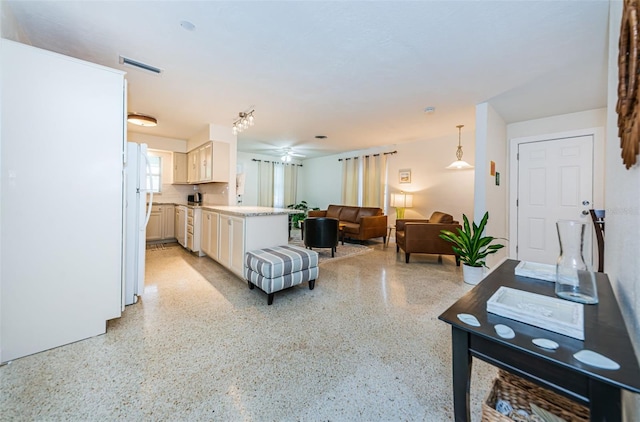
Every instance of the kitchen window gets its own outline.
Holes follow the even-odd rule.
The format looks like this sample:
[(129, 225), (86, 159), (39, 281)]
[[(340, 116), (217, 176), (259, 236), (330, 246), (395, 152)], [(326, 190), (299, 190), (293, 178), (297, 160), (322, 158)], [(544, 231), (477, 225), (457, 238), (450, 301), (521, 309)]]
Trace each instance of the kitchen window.
[(149, 163), (150, 165), (147, 171), (147, 189), (151, 189), (153, 193), (161, 193), (162, 173), (162, 158), (158, 156), (149, 155)]

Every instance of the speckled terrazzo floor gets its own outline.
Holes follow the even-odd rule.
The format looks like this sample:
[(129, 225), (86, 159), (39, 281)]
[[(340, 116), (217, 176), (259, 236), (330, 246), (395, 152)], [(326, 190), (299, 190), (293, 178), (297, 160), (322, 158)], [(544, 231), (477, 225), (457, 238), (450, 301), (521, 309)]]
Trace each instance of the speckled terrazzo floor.
[[(372, 252), (321, 264), (319, 278), (313, 292), (304, 284), (276, 294), (273, 306), (267, 306), (265, 293), (247, 288), (246, 284), (208, 258), (196, 258), (178, 247), (148, 251), (146, 289), (141, 303), (127, 307), (122, 318), (109, 322), (107, 334), (13, 361), (0, 369), (0, 421), (12, 420), (129, 420), (308, 421), (452, 421), (450, 327), (436, 317), (471, 287), (461, 282), (461, 271), (449, 257), (438, 265), (436, 256), (412, 255), (411, 264), (405, 264), (403, 254), (396, 255), (394, 247), (371, 242)], [(481, 403), (490, 388), (496, 369), (474, 358), (471, 397), (473, 421), (480, 421)]]

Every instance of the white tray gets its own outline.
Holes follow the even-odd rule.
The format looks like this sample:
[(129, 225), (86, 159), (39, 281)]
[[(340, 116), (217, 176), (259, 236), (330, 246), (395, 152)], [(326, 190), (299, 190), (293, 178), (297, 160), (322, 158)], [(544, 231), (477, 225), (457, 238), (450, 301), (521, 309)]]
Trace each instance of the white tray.
[(533, 278), (540, 279), (552, 282), (556, 282), (556, 266), (547, 264), (532, 262), (525, 261), (521, 261), (515, 268), (515, 275), (528, 277)]
[(487, 302), (487, 311), (505, 317), (529, 324), (547, 330), (572, 337), (584, 341), (584, 305), (578, 303), (501, 286)]

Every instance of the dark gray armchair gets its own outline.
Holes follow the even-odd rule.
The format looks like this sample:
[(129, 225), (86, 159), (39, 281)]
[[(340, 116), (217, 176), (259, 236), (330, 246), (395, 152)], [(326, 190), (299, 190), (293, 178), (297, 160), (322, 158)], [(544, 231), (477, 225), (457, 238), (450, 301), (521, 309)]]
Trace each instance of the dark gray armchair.
[(331, 248), (332, 257), (334, 257), (338, 242), (339, 234), (339, 220), (334, 218), (320, 217), (313, 218), (306, 218), (304, 221), (304, 246), (310, 249), (314, 248)]

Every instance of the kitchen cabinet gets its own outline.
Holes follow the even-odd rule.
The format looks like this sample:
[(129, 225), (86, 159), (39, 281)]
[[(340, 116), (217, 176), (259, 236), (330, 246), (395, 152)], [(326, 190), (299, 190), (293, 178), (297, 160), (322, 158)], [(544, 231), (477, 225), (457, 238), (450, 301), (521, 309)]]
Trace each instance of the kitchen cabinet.
[(173, 152), (173, 184), (188, 184), (188, 168), (187, 153)]
[(162, 207), (154, 205), (150, 214), (149, 220), (146, 227), (146, 241), (155, 241), (162, 240), (163, 224)]
[(187, 179), (189, 184), (205, 183), (212, 182), (229, 182), (229, 163), (230, 157), (229, 144), (224, 142), (216, 142), (210, 141), (191, 151), (187, 155)]
[(174, 224), (175, 236), (178, 242), (181, 246), (186, 247), (187, 219), (187, 207), (183, 206), (176, 206), (175, 209), (175, 220)]
[(175, 205), (163, 205), (162, 215), (163, 221), (163, 239), (175, 239)]
[(199, 181), (212, 181), (213, 159), (213, 142), (209, 142), (202, 146), (198, 150), (199, 166)]
[(199, 256), (203, 256), (204, 254), (201, 250), (201, 228), (202, 210), (199, 208), (187, 207), (187, 231), (186, 235), (187, 239), (187, 249), (198, 254)]
[(219, 255), (218, 241), (219, 223), (219, 213), (207, 210), (202, 210), (202, 216), (201, 245), (201, 250), (208, 256), (216, 260), (218, 259)]
[(243, 276), (244, 260), (245, 219), (241, 217), (220, 214), (219, 237), (219, 247), (218, 260), (221, 264), (242, 277)]
[(152, 206), (152, 208), (146, 230), (146, 241), (157, 241), (171, 239), (175, 238), (174, 229), (175, 220), (174, 216), (175, 212), (175, 206), (173, 205), (157, 204)]
[(247, 251), (288, 244), (288, 214), (274, 213), (268, 213), (269, 208), (261, 207), (252, 210), (247, 207), (219, 206), (205, 206), (202, 210), (202, 218), (200, 246), (201, 252), (207, 255), (225, 267), (244, 280), (244, 258)]
[(200, 150), (196, 149), (191, 151), (187, 155), (187, 161), (188, 165), (187, 170), (187, 175), (188, 183), (190, 184), (199, 183), (199, 151)]

